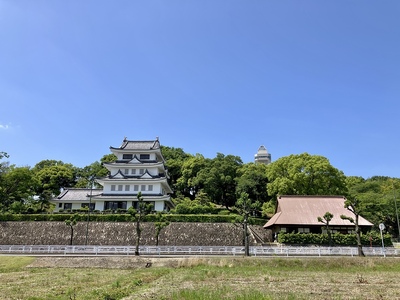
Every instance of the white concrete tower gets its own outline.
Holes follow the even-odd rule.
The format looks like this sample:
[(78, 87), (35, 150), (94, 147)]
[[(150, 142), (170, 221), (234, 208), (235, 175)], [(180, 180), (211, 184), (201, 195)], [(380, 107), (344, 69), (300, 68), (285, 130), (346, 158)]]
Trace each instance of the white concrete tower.
[(261, 145), (258, 150), (257, 154), (255, 154), (255, 163), (262, 163), (268, 165), (270, 162), (271, 164), (271, 155), (263, 145)]

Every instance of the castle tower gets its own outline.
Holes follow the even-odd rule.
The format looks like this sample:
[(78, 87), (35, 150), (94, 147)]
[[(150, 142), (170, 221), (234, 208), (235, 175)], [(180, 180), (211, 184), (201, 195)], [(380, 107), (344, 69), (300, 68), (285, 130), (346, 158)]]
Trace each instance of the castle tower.
[(271, 155), (263, 145), (261, 145), (258, 150), (257, 154), (255, 154), (255, 163), (262, 163), (268, 165), (270, 162), (271, 164)]
[(162, 154), (159, 140), (157, 136), (156, 140), (146, 141), (135, 141), (124, 139), (120, 147), (110, 147), (111, 152), (117, 156), (117, 161), (103, 164), (109, 171), (109, 176), (96, 181), (103, 186), (103, 194), (92, 198), (96, 201), (96, 209), (101, 210), (114, 209), (127, 209), (131, 206), (137, 208), (137, 202), (136, 197), (139, 191), (141, 192), (145, 202), (152, 202), (155, 211), (160, 211), (169, 210), (173, 205), (169, 195), (172, 191), (167, 181), (168, 176), (164, 158)]

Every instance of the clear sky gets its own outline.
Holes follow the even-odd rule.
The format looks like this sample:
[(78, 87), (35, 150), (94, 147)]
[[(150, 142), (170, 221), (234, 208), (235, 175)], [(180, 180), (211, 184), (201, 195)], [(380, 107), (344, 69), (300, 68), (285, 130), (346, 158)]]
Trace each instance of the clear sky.
[(248, 1), (224, 0), (78, 1), (0, 0), (0, 151), (8, 152), (10, 163), (20, 166), (32, 166), (44, 159), (56, 159), (82, 168), (110, 153), (109, 146), (118, 147), (125, 136), (131, 140), (152, 140), (158, 136), (162, 145), (180, 148), (191, 154), (199, 153), (213, 159), (218, 152), (240, 156), (244, 163), (251, 162), (260, 145), (264, 145), (272, 155), (272, 160), (292, 154), (308, 153), (327, 157), (332, 165), (347, 174), (367, 178), (375, 175), (400, 177), (400, 1), (295, 0), (291, 1), (260, 0)]

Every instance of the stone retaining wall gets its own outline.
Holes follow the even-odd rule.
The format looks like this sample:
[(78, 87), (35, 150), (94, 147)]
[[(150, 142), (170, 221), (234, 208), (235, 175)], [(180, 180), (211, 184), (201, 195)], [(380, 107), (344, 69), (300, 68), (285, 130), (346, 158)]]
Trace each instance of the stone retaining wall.
[[(172, 246), (237, 246), (243, 244), (243, 236), (242, 227), (231, 223), (172, 223), (160, 231), (159, 240), (159, 245)], [(63, 222), (0, 222), (0, 244), (5, 245), (66, 245), (70, 244), (71, 232), (71, 228)], [(130, 222), (79, 222), (74, 226), (73, 245), (85, 245), (87, 236), (87, 245), (135, 245), (136, 237), (136, 233), (135, 224)], [(155, 228), (153, 223), (141, 223), (142, 230), (141, 245), (156, 245)], [(266, 243), (269, 239), (268, 234), (261, 226), (251, 226), (258, 232), (265, 232), (264, 238)], [(255, 245), (260, 244), (260, 241), (255, 239), (254, 235), (250, 235), (250, 244)]]

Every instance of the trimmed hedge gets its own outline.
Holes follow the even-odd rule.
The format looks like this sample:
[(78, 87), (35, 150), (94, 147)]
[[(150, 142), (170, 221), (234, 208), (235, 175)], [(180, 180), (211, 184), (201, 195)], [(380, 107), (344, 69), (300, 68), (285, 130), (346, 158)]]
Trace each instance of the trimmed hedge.
[[(289, 244), (308, 245), (312, 244), (319, 245), (328, 245), (329, 241), (328, 234), (300, 233), (279, 233), (278, 238), (278, 243)], [(336, 246), (344, 246), (357, 245), (356, 234), (348, 234), (334, 233), (331, 235), (332, 239), (332, 244)], [(369, 246), (371, 241), (370, 242), (370, 238), (372, 238), (372, 246), (380, 246), (382, 243), (381, 237), (379, 232), (372, 231), (361, 235), (361, 241), (362, 245)], [(386, 233), (383, 237), (384, 239), (384, 244), (387, 246), (392, 246), (391, 234)]]
[[(194, 215), (172, 214), (163, 214), (166, 221), (173, 222), (182, 222), (205, 223), (230, 223), (237, 222), (239, 216), (235, 215), (221, 215), (199, 214)], [(62, 222), (66, 220), (69, 220), (72, 214), (56, 213), (54, 214), (0, 214), (0, 221), (57, 221)], [(128, 214), (102, 214), (94, 213), (90, 215), (90, 221), (95, 222), (132, 222), (132, 217)], [(263, 225), (267, 222), (265, 219), (257, 218), (250, 218), (249, 223), (256, 225)], [(150, 214), (145, 216), (144, 222), (157, 222), (158, 218), (157, 214)], [(88, 217), (87, 213), (75, 213), (78, 222), (87, 221)]]

